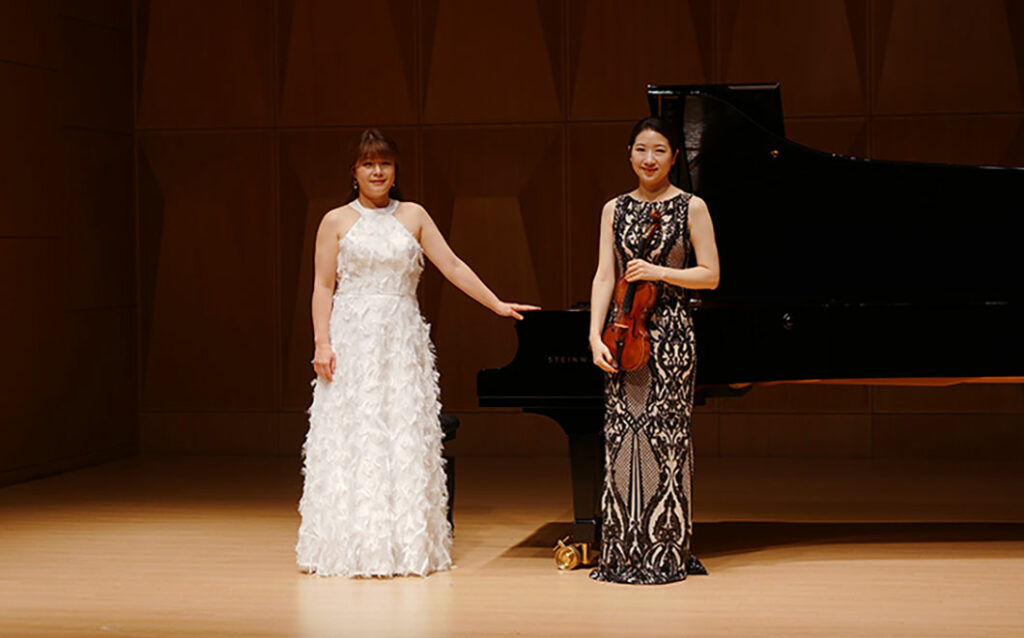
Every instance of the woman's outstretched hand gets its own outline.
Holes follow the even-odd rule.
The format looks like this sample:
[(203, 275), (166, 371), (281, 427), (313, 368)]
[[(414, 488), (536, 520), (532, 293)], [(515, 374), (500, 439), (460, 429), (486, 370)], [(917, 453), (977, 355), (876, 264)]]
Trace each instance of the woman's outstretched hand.
[(640, 259), (633, 259), (628, 262), (624, 276), (627, 282), (631, 282), (643, 280), (646, 281), (659, 281), (663, 274), (660, 266), (655, 265)]
[(616, 372), (617, 369), (614, 358), (609, 348), (599, 339), (592, 339), (590, 343), (593, 356), (593, 363), (606, 372)]
[(502, 302), (501, 301), (494, 311), (498, 316), (511, 317), (521, 321), (524, 317), (519, 313), (542, 309), (538, 306), (525, 304)]
[(313, 366), (317, 376), (329, 382), (332, 381), (336, 366), (336, 357), (332, 347), (327, 344), (321, 344), (316, 347), (313, 362)]

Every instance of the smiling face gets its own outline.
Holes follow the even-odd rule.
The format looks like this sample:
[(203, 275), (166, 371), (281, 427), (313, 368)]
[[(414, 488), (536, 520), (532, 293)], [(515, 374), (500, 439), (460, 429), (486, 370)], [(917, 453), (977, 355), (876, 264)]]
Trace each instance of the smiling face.
[(668, 180), (670, 167), (675, 163), (678, 151), (672, 149), (668, 139), (663, 135), (652, 129), (644, 129), (636, 136), (630, 149), (630, 162), (642, 185), (646, 188), (653, 190)]
[(396, 168), (394, 160), (389, 157), (377, 155), (364, 157), (358, 160), (352, 170), (353, 175), (357, 182), (360, 194), (365, 196), (371, 200), (387, 199), (390, 190), (395, 180)]

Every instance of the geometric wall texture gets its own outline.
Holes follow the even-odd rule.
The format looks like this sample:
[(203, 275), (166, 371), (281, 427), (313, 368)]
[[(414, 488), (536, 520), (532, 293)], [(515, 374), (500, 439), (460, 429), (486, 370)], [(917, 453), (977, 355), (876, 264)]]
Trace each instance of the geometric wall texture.
[[(403, 151), (398, 180), (407, 197), (424, 203), (457, 252), (503, 297), (560, 309), (589, 296), (601, 203), (634, 183), (624, 157), (629, 124), (645, 114), (644, 84), (781, 81), (788, 137), (821, 150), (878, 158), (1024, 166), (1024, 10), (1009, 1), (725, 0), (473, 2), (436, 0), (341, 3), (324, 0), (229, 0), (222, 2), (143, 0), (136, 4), (136, 32), (142, 448), (157, 451), (296, 453), (302, 441), (310, 392), (312, 242), (319, 219), (348, 192), (348, 148), (364, 126), (384, 126)], [(697, 416), (699, 448), (703, 454), (863, 456), (912, 453), (908, 442), (952, 395), (992, 429), (1024, 412), (1019, 387), (983, 389), (763, 388), (740, 400), (711, 402)], [(474, 304), (428, 268), (419, 294), (438, 350), (444, 407), (464, 421), (454, 450), (463, 454), (562, 454), (566, 446), (559, 429), (543, 418), (476, 408), (475, 372), (507, 363), (516, 347), (512, 325)]]
[[(550, 0), (523, 1), (403, 0), (357, 3), (322, 0), (129, 0), (89, 3), (45, 1), (0, 7), (0, 108), (2, 196), (0, 294), (14, 302), (3, 310), (4, 326), (22, 336), (11, 346), (0, 410), (8, 424), (0, 450), (29, 449), (29, 456), (0, 451), (0, 472), (137, 444), (143, 451), (296, 454), (302, 442), (310, 393), (312, 242), (319, 219), (349, 191), (349, 147), (364, 126), (382, 126), (400, 143), (399, 183), (408, 198), (424, 203), (457, 252), (503, 297), (561, 309), (589, 296), (601, 203), (635, 184), (624, 154), (630, 123), (646, 114), (645, 83), (781, 82), (787, 136), (822, 151), (882, 159), (1024, 166), (1024, 4), (1014, 0)], [(968, 454), (997, 456), (1024, 447), (1024, 394), (1019, 387), (893, 388), (789, 386), (757, 389), (741, 399), (717, 400), (697, 411), (695, 436), (699, 454), (735, 456), (904, 456)], [(506, 364), (516, 347), (512, 324), (471, 303), (429, 267), (419, 293), (438, 351), (444, 406), (464, 421), (453, 449), (458, 454), (565, 454), (565, 436), (546, 418), (476, 408), (475, 371)], [(969, 423), (975, 443), (954, 449), (957, 437), (923, 437), (922, 432), (956, 432)], [(57, 357), (77, 362), (74, 368), (47, 365)], [(85, 435), (75, 418), (91, 423), (96, 435)], [(51, 423), (61, 423), (56, 438), (43, 432)]]
[(44, 1), (0, 3), (0, 153), (0, 327), (4, 334), (0, 356), (0, 485), (122, 456), (138, 449), (135, 229), (133, 192), (132, 29), (130, 1), (85, 3)]

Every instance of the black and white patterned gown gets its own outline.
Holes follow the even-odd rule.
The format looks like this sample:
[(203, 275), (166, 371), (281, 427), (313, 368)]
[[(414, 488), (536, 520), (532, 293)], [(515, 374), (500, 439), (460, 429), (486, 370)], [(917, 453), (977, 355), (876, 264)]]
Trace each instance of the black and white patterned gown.
[[(693, 465), (691, 441), (691, 419), (695, 372), (695, 343), (685, 290), (659, 281), (658, 296), (647, 325), (652, 348), (645, 368), (605, 376), (605, 477), (602, 498), (602, 524), (600, 562), (590, 577), (603, 581), (636, 584), (660, 584), (683, 580), (688, 574), (707, 573), (690, 550), (692, 525), (690, 500)], [(688, 207), (692, 194), (683, 193), (663, 202), (641, 202), (625, 194), (616, 200), (613, 222), (616, 272), (619, 277), (628, 261), (638, 256), (649, 226), (649, 212), (654, 205), (661, 210), (661, 229), (653, 235), (646, 260), (654, 264), (683, 269), (692, 249), (689, 239)], [(608, 316), (615, 316), (614, 302)]]

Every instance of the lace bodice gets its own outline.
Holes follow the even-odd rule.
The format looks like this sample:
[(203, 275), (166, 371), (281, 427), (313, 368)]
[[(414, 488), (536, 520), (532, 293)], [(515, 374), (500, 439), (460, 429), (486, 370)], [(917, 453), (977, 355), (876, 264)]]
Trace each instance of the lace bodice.
[(365, 207), (356, 200), (349, 205), (360, 214), (360, 218), (342, 238), (339, 242), (336, 295), (414, 295), (423, 269), (423, 254), (418, 242), (403, 224), (393, 216), (400, 203), (392, 199), (385, 208), (371, 209)]

